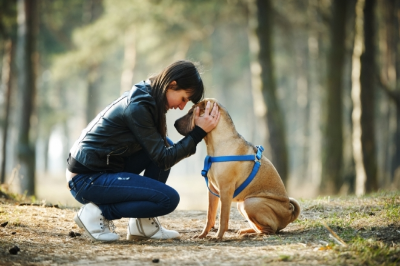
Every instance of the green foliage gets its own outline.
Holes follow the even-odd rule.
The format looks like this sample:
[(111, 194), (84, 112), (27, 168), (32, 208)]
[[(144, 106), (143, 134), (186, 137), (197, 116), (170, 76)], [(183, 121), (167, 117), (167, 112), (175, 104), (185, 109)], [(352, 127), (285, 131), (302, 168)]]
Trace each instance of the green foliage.
[[(181, 47), (179, 43), (186, 41), (190, 43), (203, 40), (211, 35), (218, 20), (222, 22), (227, 13), (232, 12), (232, 8), (221, 2), (209, 1), (202, 1), (198, 8), (193, 8), (193, 2), (187, 1), (104, 1), (104, 15), (92, 24), (76, 30), (73, 35), (74, 50), (57, 58), (53, 69), (56, 78), (64, 78), (72, 73), (63, 71), (72, 67), (77, 73), (83, 71), (93, 65), (97, 65), (105, 61), (107, 56), (113, 55), (116, 49), (123, 49), (124, 34), (133, 34), (127, 30), (133, 28), (138, 40), (137, 47), (139, 54), (147, 54), (147, 60), (155, 60), (160, 61), (160, 56), (164, 57), (174, 50)], [(158, 59), (151, 59), (155, 54)], [(162, 45), (163, 49), (159, 49)]]
[(0, 38), (6, 39), (7, 38), (11, 37), (15, 37), (16, 33), (16, 22), (17, 24), (16, 17), (17, 19), (16, 13), (17, 15), (16, 6), (16, 1), (4, 0), (0, 0)]
[[(68, 115), (80, 112), (85, 108), (85, 88), (90, 70), (96, 68), (96, 73), (103, 78), (96, 87), (99, 92), (101, 101), (97, 105), (104, 107), (113, 98), (119, 95), (120, 76), (123, 70), (124, 60), (125, 39), (134, 35), (136, 55), (134, 82), (146, 78), (150, 75), (158, 72), (164, 66), (176, 59), (187, 58), (213, 67), (213, 74), (205, 73), (211, 81), (212, 85), (228, 92), (224, 96), (228, 97), (234, 89), (246, 97), (251, 97), (248, 92), (242, 90), (244, 81), (242, 77), (244, 69), (249, 69), (248, 53), (242, 53), (243, 49), (247, 51), (247, 39), (245, 29), (245, 14), (242, 1), (234, 1), (237, 5), (223, 1), (173, 1), (169, 0), (157, 1), (113, 1), (105, 0), (103, 4), (105, 10), (101, 16), (90, 24), (76, 28), (72, 33), (71, 49), (67, 53), (63, 53), (53, 56), (51, 67), (51, 87), (61, 87), (53, 84), (63, 84), (62, 88), (70, 88), (74, 91), (66, 93), (67, 99), (74, 99), (74, 107)], [(214, 50), (215, 61), (211, 60), (210, 47)], [(216, 97), (215, 90), (209, 90), (209, 97)], [(232, 43), (237, 43), (229, 51), (225, 48)], [(224, 71), (226, 65), (232, 66), (230, 72)], [(241, 22), (242, 31), (236, 30)]]

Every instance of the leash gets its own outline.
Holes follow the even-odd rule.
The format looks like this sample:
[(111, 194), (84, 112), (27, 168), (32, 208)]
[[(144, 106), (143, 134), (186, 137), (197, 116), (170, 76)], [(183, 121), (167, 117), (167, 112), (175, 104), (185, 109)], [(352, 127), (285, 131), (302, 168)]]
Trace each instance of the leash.
[(253, 167), (252, 171), (248, 177), (235, 191), (233, 197), (234, 198), (244, 190), (247, 186), (254, 178), (258, 171), (261, 164), (261, 159), (264, 149), (261, 145), (257, 147), (257, 151), (255, 155), (242, 155), (222, 156), (218, 156), (212, 157), (207, 155), (204, 162), (204, 168), (201, 173), (205, 180), (207, 187), (212, 194), (219, 197), (219, 195), (211, 191), (210, 187), (209, 187), (207, 174), (213, 162), (217, 162), (240, 161), (254, 161), (255, 163)]

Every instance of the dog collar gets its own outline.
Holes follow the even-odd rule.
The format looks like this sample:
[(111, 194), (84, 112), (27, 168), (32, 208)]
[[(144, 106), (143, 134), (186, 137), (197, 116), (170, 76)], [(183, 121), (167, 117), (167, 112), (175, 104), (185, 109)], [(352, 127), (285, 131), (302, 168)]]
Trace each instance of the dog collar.
[(213, 162), (217, 162), (240, 161), (254, 161), (255, 163), (253, 167), (252, 171), (248, 177), (235, 191), (233, 197), (234, 198), (244, 190), (247, 186), (254, 178), (257, 173), (261, 163), (262, 151), (263, 153), (264, 149), (261, 145), (257, 147), (257, 151), (255, 155), (243, 155), (221, 156), (216, 156), (214, 157), (210, 156), (206, 156), (204, 163), (204, 167), (201, 173), (205, 180), (207, 187), (212, 194), (218, 197), (220, 196), (213, 192), (209, 187), (207, 174)]

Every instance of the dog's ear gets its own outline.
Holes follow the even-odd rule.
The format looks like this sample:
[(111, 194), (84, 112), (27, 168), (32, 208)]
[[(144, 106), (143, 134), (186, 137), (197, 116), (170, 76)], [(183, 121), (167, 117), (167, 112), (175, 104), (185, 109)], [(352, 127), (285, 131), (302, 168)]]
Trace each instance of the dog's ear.
[(219, 108), (220, 108), (220, 105), (219, 104), (216, 100), (212, 99), (214, 100), (210, 101), (211, 105), (211, 111), (212, 109), (215, 105)]
[(200, 102), (192, 106), (192, 107), (188, 112), (189, 117), (190, 115), (190, 124), (189, 122), (187, 130), (190, 131), (195, 127), (195, 117), (196, 109), (198, 106), (200, 110), (199, 115), (200, 116), (202, 116), (204, 113), (205, 109), (204, 100)]
[(199, 107), (199, 116), (203, 116), (205, 112), (205, 108), (208, 101), (210, 101), (211, 105), (211, 107), (210, 111), (211, 111), (213, 106), (214, 106), (214, 102), (219, 108), (219, 103), (212, 99), (206, 99), (192, 106), (193, 107), (189, 110), (187, 115), (186, 116), (186, 117), (190, 117), (190, 123), (187, 123), (187, 132), (190, 132), (195, 126), (195, 113), (196, 107)]
[(202, 100), (202, 101), (198, 103), (198, 107), (200, 108), (200, 112), (201, 114), (204, 113), (205, 108), (207, 103), (205, 100)]
[(211, 106), (210, 107), (210, 111), (211, 111), (214, 105), (214, 103), (218, 105), (216, 106), (219, 106), (217, 102), (215, 100), (211, 99), (205, 99), (203, 100), (197, 104), (195, 105), (198, 106), (200, 109), (200, 114), (198, 115), (202, 116), (204, 115), (206, 106), (208, 101), (209, 103), (210, 101)]

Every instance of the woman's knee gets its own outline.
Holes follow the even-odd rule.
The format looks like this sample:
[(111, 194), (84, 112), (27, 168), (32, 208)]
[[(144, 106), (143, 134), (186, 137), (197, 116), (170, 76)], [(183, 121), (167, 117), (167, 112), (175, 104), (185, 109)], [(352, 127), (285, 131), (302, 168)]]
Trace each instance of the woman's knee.
[(178, 192), (175, 189), (171, 188), (168, 194), (169, 200), (169, 204), (166, 204), (169, 206), (165, 206), (168, 210), (170, 212), (174, 211), (178, 205), (180, 201), (180, 197)]

